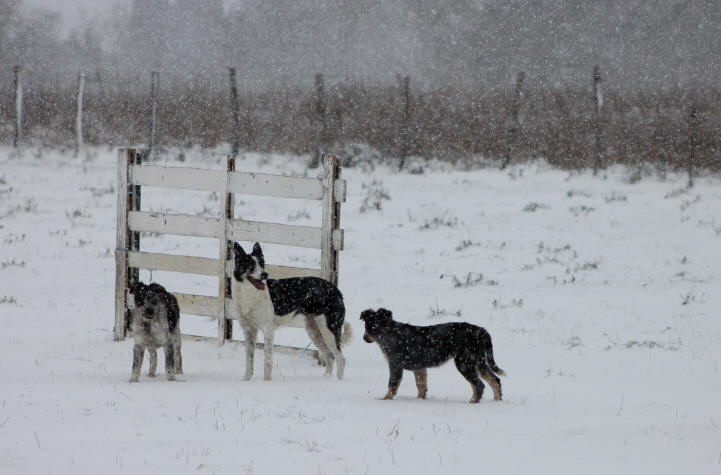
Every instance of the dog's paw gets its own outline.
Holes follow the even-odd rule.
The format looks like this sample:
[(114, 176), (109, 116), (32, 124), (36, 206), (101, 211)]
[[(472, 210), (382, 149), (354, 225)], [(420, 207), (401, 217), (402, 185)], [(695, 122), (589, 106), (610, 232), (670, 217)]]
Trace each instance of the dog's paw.
[(167, 375), (167, 380), (170, 381), (176, 381), (176, 379), (175, 375)]
[(157, 377), (156, 376), (156, 374), (154, 373), (148, 373), (147, 376), (153, 378)]
[(244, 380), (242, 381), (248, 381), (252, 378), (252, 374), (245, 374), (242, 379)]
[(139, 380), (139, 378), (137, 377), (131, 377), (128, 382), (131, 383), (138, 382)]

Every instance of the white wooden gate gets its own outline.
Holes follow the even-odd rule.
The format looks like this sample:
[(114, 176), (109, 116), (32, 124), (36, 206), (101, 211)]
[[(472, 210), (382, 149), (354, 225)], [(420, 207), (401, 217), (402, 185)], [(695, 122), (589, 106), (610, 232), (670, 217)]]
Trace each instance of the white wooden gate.
[[(137, 281), (139, 269), (161, 270), (218, 277), (218, 297), (176, 293), (181, 313), (194, 315), (215, 317), (218, 322), (218, 345), (233, 337), (231, 320), (239, 318), (232, 302), (230, 279), (233, 271), (232, 241), (249, 241), (321, 249), (321, 269), (315, 269), (267, 265), (266, 270), (273, 279), (295, 276), (317, 276), (338, 284), (338, 254), (343, 248), (343, 231), (340, 227), (340, 204), (346, 200), (346, 182), (340, 178), (340, 160), (334, 155), (324, 156), (324, 178), (294, 177), (235, 171), (235, 160), (228, 157), (226, 170), (216, 170), (142, 165), (141, 155), (133, 149), (120, 149), (118, 166), (115, 318), (114, 335), (116, 341), (123, 340), (128, 333), (131, 313), (128, 304), (128, 288), (132, 282)], [(234, 219), (234, 193), (322, 201), (322, 227), (300, 226)], [(141, 211), (140, 202), (142, 186), (217, 192), (226, 198), (221, 217), (213, 217)], [(218, 242), (218, 259), (145, 252), (140, 252), (140, 231), (199, 237), (216, 238)]]

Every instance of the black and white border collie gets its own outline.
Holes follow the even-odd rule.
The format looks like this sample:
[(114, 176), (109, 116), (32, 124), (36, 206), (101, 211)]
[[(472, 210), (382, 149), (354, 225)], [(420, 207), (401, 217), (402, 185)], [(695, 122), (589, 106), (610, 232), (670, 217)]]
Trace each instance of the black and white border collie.
[(246, 362), (245, 381), (253, 376), (254, 353), (258, 329), (264, 333), (264, 380), (271, 380), (272, 372), (274, 331), (281, 326), (287, 326), (296, 318), (303, 318), (306, 331), (317, 348), (326, 367), (326, 376), (331, 375), (335, 359), (338, 379), (342, 379), (346, 363), (340, 347), (351, 339), (351, 326), (345, 320), (345, 309), (341, 292), (331, 283), (323, 279), (315, 277), (304, 277), (280, 279), (269, 279), (264, 267), (265, 263), (261, 246), (256, 242), (251, 254), (247, 254), (237, 241), (234, 245), (235, 266), (233, 276), (232, 290), (245, 338)]
[(438, 366), (453, 358), (457, 369), (471, 385), (473, 393), (470, 403), (479, 403), (484, 390), (483, 378), (491, 387), (496, 401), (502, 399), (501, 381), (497, 376), (506, 374), (495, 364), (491, 336), (484, 328), (464, 322), (456, 322), (427, 326), (416, 326), (395, 321), (390, 310), (381, 308), (376, 311), (369, 309), (362, 312), (360, 318), (365, 324), (365, 333), (363, 339), (368, 343), (377, 342), (388, 361), (390, 375), (387, 394), (381, 399), (390, 400), (395, 396), (401, 381), (403, 370), (414, 371), (418, 393), (418, 398), (425, 399), (427, 392), (427, 368)]

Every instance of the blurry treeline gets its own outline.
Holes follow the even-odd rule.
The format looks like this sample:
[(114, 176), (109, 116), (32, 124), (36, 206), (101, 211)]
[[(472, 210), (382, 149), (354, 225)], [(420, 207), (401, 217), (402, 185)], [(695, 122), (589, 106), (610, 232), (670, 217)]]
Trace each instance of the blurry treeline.
[(214, 144), (231, 141), (228, 65), (238, 68), (241, 145), (249, 150), (312, 152), (318, 135), (314, 75), (322, 72), (326, 76), (327, 140), (333, 147), (364, 142), (386, 155), (398, 155), (403, 106), (398, 75), (411, 77), (410, 154), (455, 159), (477, 153), (491, 158), (502, 156), (515, 72), (526, 71), (514, 157), (543, 157), (566, 168), (591, 164), (595, 128), (591, 68), (600, 63), (604, 81), (604, 155), (611, 161), (678, 165), (688, 159), (691, 107), (697, 107), (696, 160), (702, 166), (721, 169), (721, 89), (714, 82), (721, 72), (721, 11), (713, 1), (642, 0), (631, 2), (600, 2), (561, 0), (468, 2), (340, 0), (254, 0), (242, 2), (175, 0), (137, 0), (113, 6), (104, 19), (91, 22), (64, 35), (59, 16), (25, 9), (18, 0), (0, 1), (0, 141), (10, 143), (14, 110), (12, 66), (23, 65), (25, 140), (53, 145), (72, 143), (77, 73), (86, 73), (84, 134), (87, 143), (142, 144), (147, 140), (150, 81), (150, 71), (160, 71), (159, 140), (162, 145)]

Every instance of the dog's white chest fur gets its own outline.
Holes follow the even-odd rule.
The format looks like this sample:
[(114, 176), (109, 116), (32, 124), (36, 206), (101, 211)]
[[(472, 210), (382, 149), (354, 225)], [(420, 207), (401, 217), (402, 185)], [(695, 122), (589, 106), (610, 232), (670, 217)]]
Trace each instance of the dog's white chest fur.
[[(264, 290), (259, 290), (246, 279), (240, 282), (233, 278), (233, 296), (238, 309), (239, 317), (249, 322), (254, 327), (264, 332), (269, 331), (278, 327), (287, 325), (295, 316), (295, 312), (280, 316), (275, 315), (274, 309), (267, 286)], [(298, 316), (302, 321), (302, 317)]]
[(154, 348), (162, 346), (166, 344), (168, 337), (168, 320), (165, 308), (159, 308), (156, 315), (151, 319), (145, 319), (142, 315), (142, 311), (135, 303), (135, 298), (131, 295), (132, 299), (131, 306), (133, 314), (131, 330), (135, 343)]

